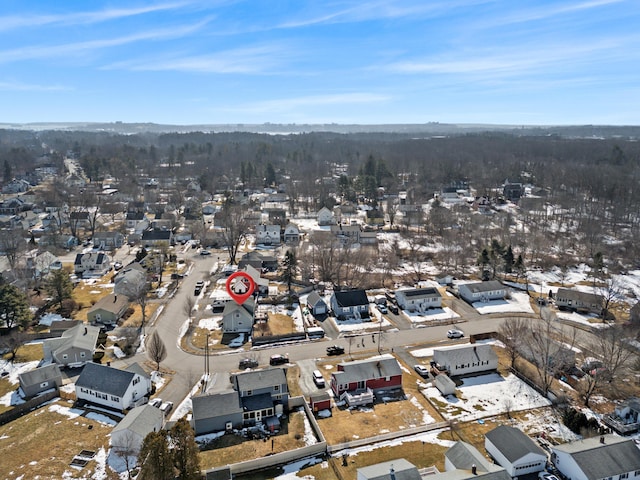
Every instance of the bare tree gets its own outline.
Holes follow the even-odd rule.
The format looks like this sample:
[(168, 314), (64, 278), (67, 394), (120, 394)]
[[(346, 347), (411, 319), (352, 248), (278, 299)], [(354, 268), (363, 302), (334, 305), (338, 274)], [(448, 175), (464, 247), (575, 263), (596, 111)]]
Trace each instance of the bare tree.
[(115, 455), (121, 459), (125, 466), (127, 473), (127, 478), (131, 479), (131, 471), (137, 466), (138, 462), (137, 456), (139, 452), (139, 446), (136, 438), (134, 434), (128, 431), (123, 434), (118, 436), (115, 445), (112, 440), (112, 448)]
[(4, 350), (11, 354), (10, 362), (14, 362), (17, 352), (22, 345), (27, 342), (28, 338), (29, 338), (26, 332), (23, 331), (19, 328), (15, 328), (6, 335), (0, 337), (0, 347)]
[(130, 282), (126, 285), (124, 293), (130, 300), (136, 303), (140, 306), (142, 319), (140, 329), (144, 333), (144, 327), (146, 322), (147, 308), (148, 307), (150, 286), (146, 278), (142, 278), (136, 282)]
[(582, 378), (579, 384), (579, 392), (584, 402), (584, 406), (589, 406), (590, 399), (597, 389), (605, 383), (609, 384), (615, 381), (618, 374), (628, 363), (632, 357), (636, 357), (633, 349), (628, 343), (629, 332), (624, 330), (622, 327), (614, 325), (608, 328), (599, 329), (594, 333), (594, 337), (588, 347), (596, 359), (600, 360), (603, 366), (599, 368), (595, 367)]
[(248, 223), (244, 216), (244, 212), (241, 206), (232, 204), (229, 197), (222, 208), (222, 237), (232, 265), (236, 263), (236, 256), (243, 240), (248, 232)]
[(3, 230), (2, 234), (0, 237), (0, 249), (5, 255), (12, 270), (15, 270), (19, 256), (26, 250), (27, 244), (23, 236), (23, 229), (11, 229), (9, 230)]
[(531, 321), (521, 317), (513, 317), (505, 320), (501, 325), (498, 332), (502, 335), (502, 341), (505, 346), (505, 349), (509, 357), (511, 369), (515, 367), (515, 363), (521, 355), (522, 344), (525, 340), (525, 337), (528, 330), (528, 323)]
[(183, 311), (188, 318), (190, 318), (193, 314), (193, 310), (196, 304), (196, 300), (191, 296), (187, 296), (184, 300), (183, 305)]
[(147, 343), (147, 352), (151, 360), (155, 362), (157, 366), (157, 371), (160, 371), (160, 363), (166, 358), (167, 354), (167, 350), (165, 345), (161, 338), (156, 329), (153, 333)]

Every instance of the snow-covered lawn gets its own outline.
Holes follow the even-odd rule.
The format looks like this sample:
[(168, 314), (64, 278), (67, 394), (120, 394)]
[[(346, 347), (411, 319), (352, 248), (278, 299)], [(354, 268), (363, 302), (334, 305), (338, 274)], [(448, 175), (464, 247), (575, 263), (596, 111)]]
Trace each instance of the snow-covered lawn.
[(522, 411), (551, 405), (551, 402), (512, 374), (503, 377), (496, 373), (490, 373), (485, 375), (481, 375), (462, 379), (462, 385), (456, 388), (456, 395), (449, 395), (445, 397), (433, 386), (422, 390), (423, 395), (433, 400), (438, 405), (445, 404), (440, 409), (443, 416), (448, 419), (455, 419), (461, 421), (465, 421), (487, 417), (503, 413), (507, 411)]
[(382, 328), (387, 327), (391, 325), (389, 321), (385, 319), (382, 319), (382, 327), (380, 325), (380, 321), (374, 321), (366, 322), (359, 319), (342, 320), (338, 320), (333, 317), (330, 317), (331, 321), (333, 321), (337, 329), (341, 332), (354, 332), (363, 331), (378, 330)]
[(407, 316), (412, 323), (419, 323), (431, 321), (441, 321), (450, 320), (454, 318), (458, 318), (460, 316), (448, 307), (443, 307), (441, 308), (436, 308), (430, 309), (425, 312), (421, 313), (417, 312), (411, 312), (404, 310), (401, 312), (406, 316)]
[(555, 311), (554, 313), (558, 319), (562, 319), (571, 322), (587, 325), (592, 328), (608, 328), (609, 324), (603, 322), (598, 316), (594, 315), (589, 315), (581, 314), (576, 312), (562, 311)]

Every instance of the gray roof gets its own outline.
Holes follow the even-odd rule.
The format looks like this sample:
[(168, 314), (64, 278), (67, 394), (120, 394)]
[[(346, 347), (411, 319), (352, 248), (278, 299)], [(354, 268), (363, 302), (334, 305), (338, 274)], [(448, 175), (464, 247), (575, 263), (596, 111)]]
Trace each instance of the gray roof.
[(481, 361), (490, 360), (497, 360), (497, 355), (490, 344), (486, 344), (478, 343), (476, 344), (465, 344), (453, 346), (445, 348), (436, 348), (433, 350), (434, 354), (434, 360), (437, 356), (440, 360), (443, 357), (447, 358), (452, 363), (466, 364), (467, 363), (473, 363), (479, 360)]
[(314, 290), (308, 295), (307, 300), (307, 304), (310, 305), (314, 306), (321, 302), (326, 305), (326, 303), (323, 298), (319, 295), (317, 291)]
[(21, 385), (27, 386), (39, 384), (45, 381), (53, 379), (57, 377), (61, 377), (61, 373), (58, 365), (54, 363), (40, 367), (30, 371), (24, 372), (18, 375), (19, 381)]
[(192, 397), (192, 406), (193, 418), (195, 421), (219, 416), (235, 414), (243, 412), (238, 392), (233, 391), (225, 392)]
[(464, 284), (466, 288), (468, 288), (470, 292), (475, 293), (479, 293), (491, 291), (501, 290), (505, 289), (504, 285), (500, 282), (496, 280), (490, 280), (492, 281), (487, 281), (465, 284)]
[(265, 388), (269, 388), (275, 385), (287, 385), (286, 373), (283, 368), (270, 368), (268, 369), (251, 371), (239, 373), (234, 376), (234, 384), (239, 392), (252, 390), (253, 391)]
[(539, 446), (527, 435), (520, 430), (510, 426), (503, 425), (498, 427), (485, 434), (485, 439), (490, 441), (507, 459), (508, 461), (512, 463), (524, 457), (529, 454), (533, 454), (542, 456), (546, 458), (546, 452)]
[(129, 430), (139, 435), (144, 438), (149, 433), (153, 431), (158, 424), (162, 425), (163, 419), (163, 414), (159, 409), (148, 404), (142, 406), (136, 407), (129, 411), (125, 417), (114, 428), (112, 432), (113, 433), (123, 430)]
[(226, 302), (223, 312), (223, 317), (229, 315), (237, 310), (241, 310), (244, 314), (250, 316), (248, 317), (253, 317), (254, 314), (255, 304), (254, 300), (250, 296), (245, 302), (240, 305), (233, 301)]
[(401, 292), (404, 296), (408, 298), (413, 297), (441, 297), (440, 292), (436, 288), (430, 287), (431, 288), (408, 289), (396, 290), (396, 294)]
[(604, 299), (603, 295), (595, 294), (590, 293), (577, 290), (570, 289), (564, 288), (558, 288), (556, 295), (556, 298), (558, 298), (576, 301), (580, 301), (584, 303), (593, 304), (601, 304)]
[[(388, 480), (392, 479), (399, 480), (421, 480), (421, 476), (416, 466), (403, 458), (393, 460), (365, 467), (357, 468), (357, 478), (365, 478), (368, 480)], [(395, 474), (392, 478), (391, 471)]]
[(474, 446), (465, 442), (458, 441), (444, 453), (446, 457), (456, 469), (470, 470), (475, 463), (478, 472), (484, 472), (495, 471), (501, 468), (491, 464), (488, 459), (483, 456)]
[(105, 310), (105, 311), (116, 314), (121, 311), (127, 306), (129, 305), (129, 300), (126, 295), (122, 295), (118, 296), (114, 294), (108, 294), (93, 305), (89, 310), (89, 313), (99, 309)]
[(365, 290), (350, 290), (348, 291), (338, 291), (334, 292), (334, 296), (338, 305), (341, 307), (348, 307), (364, 305), (368, 305), (368, 299)]
[(140, 373), (127, 370), (121, 370), (107, 366), (90, 362), (85, 365), (81, 374), (76, 382), (76, 387), (80, 387), (120, 397), (123, 396), (135, 375)]
[[(618, 475), (624, 473), (640, 470), (640, 452), (633, 440), (613, 435), (606, 435), (601, 437), (595, 437), (552, 447), (553, 450), (570, 454), (589, 480), (595, 480)], [(601, 444), (601, 438), (605, 440)]]
[(332, 374), (339, 377), (339, 382), (343, 384), (357, 382), (363, 380), (401, 375), (402, 371), (396, 359), (387, 355), (378, 358), (342, 363), (338, 366), (343, 369)]
[(63, 332), (61, 337), (57, 338), (47, 339), (43, 340), (49, 347), (52, 352), (73, 347), (92, 351), (95, 349), (97, 340), (100, 333), (100, 328), (80, 323), (79, 324)]
[(263, 410), (268, 408), (272, 408), (274, 403), (273, 399), (270, 393), (264, 393), (262, 394), (247, 396), (241, 398), (241, 403), (244, 411), (252, 411)]
[(86, 253), (80, 253), (76, 254), (74, 265), (82, 265), (82, 259), (86, 256), (90, 258), (95, 256), (95, 265), (101, 265), (108, 259), (103, 252), (90, 252)]

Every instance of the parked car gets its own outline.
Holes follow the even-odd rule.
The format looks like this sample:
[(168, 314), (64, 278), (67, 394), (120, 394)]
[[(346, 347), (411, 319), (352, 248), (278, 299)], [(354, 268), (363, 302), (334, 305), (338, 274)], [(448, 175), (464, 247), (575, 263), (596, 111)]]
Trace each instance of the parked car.
[(429, 376), (429, 369), (423, 365), (417, 364), (415, 365), (414, 366), (414, 370), (420, 375), (425, 378)]
[(392, 304), (392, 305), (389, 306), (389, 310), (394, 314), (397, 315), (399, 314), (399, 310), (397, 306)]
[(173, 402), (169, 401), (168, 402), (164, 402), (159, 408), (161, 412), (162, 411), (165, 416), (172, 410), (173, 406)]
[(158, 408), (162, 405), (163, 402), (161, 398), (157, 397), (155, 398), (154, 398), (149, 401), (149, 405)]
[(254, 368), (258, 367), (259, 364), (257, 360), (252, 359), (248, 358), (244, 358), (239, 361), (239, 368), (241, 369)]
[(211, 252), (208, 250), (207, 250), (204, 249), (200, 251), (200, 255), (202, 256), (206, 256), (211, 255)]
[(448, 330), (447, 335), (448, 338), (452, 339), (456, 338), (460, 338), (464, 337), (464, 333), (460, 330), (456, 329), (450, 329), (452, 330)]
[(315, 383), (318, 388), (325, 388), (326, 385), (325, 380), (322, 374), (319, 370), (314, 370), (312, 373), (314, 383)]
[(334, 345), (326, 348), (327, 355), (340, 355), (344, 353), (344, 348), (340, 346), (336, 345)]
[(123, 268), (123, 264), (119, 261), (115, 261), (117, 262), (114, 262), (114, 270), (117, 271), (118, 271)]
[(199, 295), (204, 287), (204, 281), (198, 281), (195, 286), (194, 291), (194, 295)]
[(376, 304), (376, 308), (378, 309), (380, 313), (385, 314), (389, 313), (388, 312), (388, 310), (386, 306), (382, 304)]
[(280, 365), (287, 364), (289, 361), (288, 357), (283, 355), (277, 354), (270, 356), (270, 365), (274, 366), (275, 365)]
[(541, 471), (543, 472), (539, 472), (538, 478), (541, 480), (559, 480), (557, 476), (552, 474), (545, 471)]

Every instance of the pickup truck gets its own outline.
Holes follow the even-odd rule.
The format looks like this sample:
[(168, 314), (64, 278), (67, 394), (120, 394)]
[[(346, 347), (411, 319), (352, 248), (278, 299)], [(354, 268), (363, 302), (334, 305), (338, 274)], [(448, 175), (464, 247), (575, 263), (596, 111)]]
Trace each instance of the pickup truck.
[(326, 348), (327, 355), (340, 355), (344, 353), (344, 348), (340, 346), (336, 345), (333, 345)]

